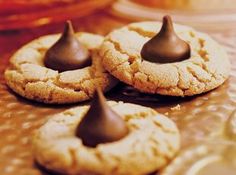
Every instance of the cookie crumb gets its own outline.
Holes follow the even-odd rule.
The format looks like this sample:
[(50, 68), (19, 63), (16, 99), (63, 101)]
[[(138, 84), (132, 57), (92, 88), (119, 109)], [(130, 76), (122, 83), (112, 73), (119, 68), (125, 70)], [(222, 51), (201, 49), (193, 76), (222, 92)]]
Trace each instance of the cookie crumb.
[(178, 111), (182, 108), (181, 107), (178, 103), (176, 106), (171, 108), (172, 111)]

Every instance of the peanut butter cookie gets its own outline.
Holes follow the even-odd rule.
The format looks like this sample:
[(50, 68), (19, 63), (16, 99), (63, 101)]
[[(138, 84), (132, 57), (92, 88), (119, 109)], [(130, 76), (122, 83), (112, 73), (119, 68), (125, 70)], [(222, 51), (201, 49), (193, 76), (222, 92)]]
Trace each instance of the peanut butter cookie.
[(58, 103), (58, 104), (79, 102), (90, 99), (93, 95), (96, 86), (102, 86), (103, 91), (107, 91), (116, 84), (116, 80), (109, 74), (105, 70), (101, 64), (101, 58), (98, 54), (98, 50), (103, 40), (102, 36), (86, 33), (77, 33), (75, 35), (78, 40), (88, 51), (92, 60), (91, 66), (65, 71), (58, 72), (60, 71), (45, 67), (44, 58), (47, 51), (59, 38), (59, 34), (44, 36), (32, 41), (17, 51), (10, 59), (10, 65), (5, 72), (5, 77), (7, 85), (16, 93), (26, 98), (37, 101), (47, 103)]
[(179, 132), (174, 122), (150, 108), (128, 103), (110, 101), (108, 104), (116, 113), (120, 115), (127, 125), (129, 132), (127, 135), (119, 140), (107, 143), (101, 143), (94, 147), (85, 146), (80, 138), (76, 136), (76, 128), (81, 121), (83, 117), (87, 112), (89, 107), (85, 106), (76, 107), (61, 113), (52, 117), (40, 128), (35, 133), (33, 139), (33, 150), (36, 160), (42, 165), (51, 170), (65, 174), (72, 174), (89, 173), (109, 175), (109, 174), (116, 175), (120, 174), (127, 175), (127, 174), (134, 175), (150, 173), (159, 169), (168, 163), (174, 156), (179, 149), (180, 145), (180, 137)]
[[(190, 45), (190, 52), (185, 52), (185, 57), (189, 55), (188, 59), (172, 62), (155, 63), (144, 59), (141, 55), (141, 51), (145, 43), (146, 43), (158, 33), (162, 27), (162, 23), (158, 22), (140, 22), (130, 24), (122, 28), (112, 31), (105, 39), (101, 47), (100, 54), (103, 60), (103, 64), (106, 70), (107, 70), (118, 79), (134, 87), (143, 92), (160, 94), (174, 96), (190, 96), (203, 93), (212, 90), (220, 85), (229, 77), (230, 65), (227, 55), (223, 47), (221, 46), (208, 35), (197, 31), (187, 26), (174, 24), (175, 31), (178, 37)], [(175, 45), (179, 47), (179, 42)], [(172, 51), (171, 47), (168, 51)], [(155, 50), (150, 49), (155, 53)], [(151, 56), (150, 54), (145, 57)], [(164, 52), (160, 52), (161, 55)], [(175, 39), (171, 41), (176, 41)]]

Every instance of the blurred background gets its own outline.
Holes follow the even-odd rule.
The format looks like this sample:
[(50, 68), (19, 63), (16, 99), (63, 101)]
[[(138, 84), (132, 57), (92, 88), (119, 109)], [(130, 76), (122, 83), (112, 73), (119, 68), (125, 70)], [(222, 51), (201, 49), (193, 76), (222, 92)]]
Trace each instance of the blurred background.
[[(72, 20), (75, 31), (85, 31), (105, 35), (113, 29), (134, 21), (151, 20), (161, 20), (164, 15), (168, 14), (172, 16), (174, 22), (176, 22), (192, 26), (198, 29), (212, 34), (224, 43), (225, 43), (225, 38), (235, 38), (236, 22), (236, 0), (151, 0), (0, 0), (0, 53), (1, 57), (7, 57), (18, 48), (29, 41), (42, 35), (61, 32), (65, 21), (69, 19)], [(236, 41), (232, 40), (227, 40), (227, 44), (230, 45), (235, 44)]]
[[(220, 22), (225, 24), (236, 21), (236, 0), (157, 0), (116, 0), (118, 1), (110, 0), (8, 0), (10, 1), (0, 0), (0, 30), (8, 30), (34, 27), (56, 23), (70, 19), (77, 19), (88, 15), (100, 9), (106, 9), (110, 14), (131, 20), (157, 20), (161, 19), (163, 15), (168, 14), (172, 15), (176, 22), (188, 23), (194, 26), (202, 26), (211, 24), (215, 24)], [(215, 26), (217, 29), (223, 26)]]
[[(10, 1), (0, 0), (0, 31), (13, 30), (17, 29), (37, 27), (39, 26), (62, 22), (68, 19), (79, 19), (92, 14), (101, 9), (115, 16), (130, 20), (160, 20), (164, 14), (170, 14), (176, 22), (188, 23), (190, 25), (197, 26), (212, 25), (221, 23), (228, 24), (232, 23), (236, 21), (236, 0), (156, 0), (80, 0), (8, 0)], [(218, 25), (214, 28), (222, 28), (222, 25)]]

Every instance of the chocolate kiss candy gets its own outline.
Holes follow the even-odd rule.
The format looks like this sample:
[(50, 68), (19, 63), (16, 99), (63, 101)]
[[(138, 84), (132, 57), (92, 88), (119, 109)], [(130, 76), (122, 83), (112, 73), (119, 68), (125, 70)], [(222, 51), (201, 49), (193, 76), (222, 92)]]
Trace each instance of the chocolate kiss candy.
[(77, 39), (74, 33), (72, 25), (70, 21), (67, 21), (65, 27), (64, 31), (61, 37), (60, 38), (46, 53), (44, 61), (45, 66), (52, 69), (57, 70), (60, 72), (64, 71), (77, 69), (85, 67), (90, 65), (91, 64), (91, 60), (89, 56), (89, 51), (82, 45), (80, 43)]
[(76, 130), (76, 136), (82, 139), (83, 144), (90, 147), (96, 147), (98, 144), (116, 141), (122, 138), (128, 134), (128, 128), (122, 118), (116, 113), (112, 110), (110, 106), (107, 105), (106, 100), (99, 88), (96, 92), (90, 108), (81, 121)]
[(169, 63), (181, 61), (189, 58), (190, 56), (190, 48), (189, 44), (178, 37), (174, 31), (173, 26), (172, 20), (171, 20), (170, 16), (164, 16), (163, 20), (163, 24), (161, 29), (159, 33), (152, 38), (146, 43), (144, 45), (141, 51), (141, 55), (143, 59), (151, 62), (160, 63)]

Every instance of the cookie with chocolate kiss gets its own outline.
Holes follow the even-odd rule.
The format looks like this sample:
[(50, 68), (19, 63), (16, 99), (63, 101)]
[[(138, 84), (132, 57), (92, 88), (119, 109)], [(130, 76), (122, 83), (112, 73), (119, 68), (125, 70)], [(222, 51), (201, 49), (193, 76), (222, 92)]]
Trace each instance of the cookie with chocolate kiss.
[(82, 139), (83, 144), (90, 147), (95, 147), (99, 144), (102, 143), (113, 142), (119, 140), (127, 135), (128, 133), (129, 132), (125, 122), (115, 111), (114, 112), (108, 104), (107, 106), (106, 100), (102, 93), (101, 89), (97, 89), (94, 96), (91, 106), (76, 129), (76, 136)]
[(59, 40), (50, 48), (48, 50), (45, 55), (44, 62), (45, 66), (52, 69), (57, 70), (60, 72), (77, 69), (83, 68), (90, 65), (91, 61), (88, 49), (83, 46), (78, 40), (75, 35), (74, 32), (72, 25), (70, 21), (67, 21), (65, 27), (64, 31)]
[(174, 30), (172, 21), (170, 16), (164, 16), (163, 18), (163, 22), (162, 27), (159, 33), (152, 38), (146, 43), (144, 45), (141, 51), (141, 55), (143, 59), (151, 62), (160, 63), (169, 63), (181, 61), (190, 58), (190, 47), (188, 43), (178, 37)]
[[(142, 92), (147, 93), (174, 96), (191, 96), (207, 92), (219, 86), (229, 77), (230, 67), (230, 63), (225, 49), (221, 46), (209, 36), (190, 27), (178, 24), (175, 24), (174, 27), (177, 32), (178, 36), (175, 34), (170, 17), (166, 16), (163, 20), (163, 23), (156, 21), (135, 22), (121, 28), (113, 31), (106, 36), (100, 48), (100, 54), (104, 68), (121, 81)], [(190, 51), (190, 45), (191, 47), (191, 54)], [(157, 35), (157, 31), (160, 31)]]

